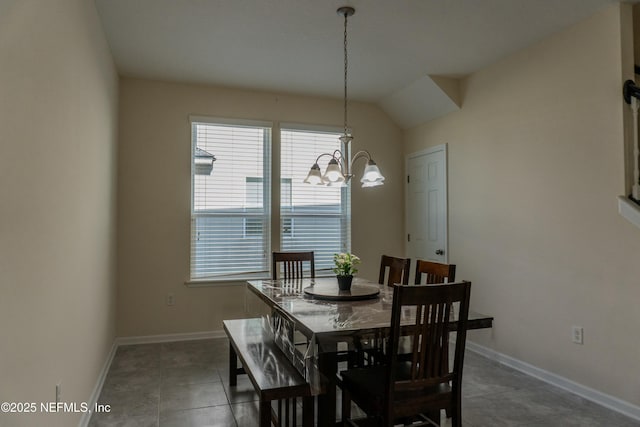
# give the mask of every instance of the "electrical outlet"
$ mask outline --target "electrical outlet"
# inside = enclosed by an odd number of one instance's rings
[[[168,293],[166,297],[166,304],[167,306],[171,306],[175,305],[175,297],[173,293]]]
[[[60,402],[61,402],[62,392],[60,383],[58,383],[56,384],[55,393],[55,400],[56,404]]]
[[[583,328],[580,326],[573,326],[572,329],[572,342],[578,344],[583,344]]]

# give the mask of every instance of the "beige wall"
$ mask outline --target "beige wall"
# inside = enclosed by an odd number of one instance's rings
[[[632,8],[632,18],[633,26],[636,30],[634,32],[634,59],[636,64],[640,65],[640,5],[634,4]]]
[[[59,0],[54,2],[30,0],[9,1],[0,4],[0,284],[3,293],[0,299],[0,401],[47,402],[55,400],[55,384],[61,382],[63,402],[81,402],[89,399],[115,337],[115,169],[117,113],[117,77],[93,2],[84,0]],[[0,413],[0,426],[67,426],[77,424],[80,414],[8,416]]]
[[[340,126],[342,119],[342,105],[340,100],[306,97],[193,85],[169,83],[123,78],[120,87],[120,128],[118,206],[118,260],[119,264],[118,336],[133,336],[219,330],[223,319],[242,316],[245,309],[245,287],[236,285],[220,285],[204,288],[188,288],[183,284],[189,277],[190,189],[190,129],[188,118],[190,114],[308,124]],[[403,168],[401,132],[378,107],[353,102],[349,111],[350,124],[355,136],[354,149],[370,149],[387,179],[384,187],[363,190],[356,184],[352,193],[352,251],[364,259],[360,274],[376,279],[381,253],[403,255]],[[164,303],[167,293],[175,294],[176,304],[170,307]]]
[[[405,154],[443,143],[449,143],[450,261],[458,265],[459,278],[472,280],[472,309],[495,315],[495,327],[489,332],[472,332],[470,339],[508,355],[638,405],[640,401],[640,349],[638,342],[640,287],[640,231],[617,214],[616,197],[625,191],[621,49],[621,7],[616,6],[470,76],[464,81],[462,110],[405,132]],[[584,326],[584,346],[571,343],[571,325]]]

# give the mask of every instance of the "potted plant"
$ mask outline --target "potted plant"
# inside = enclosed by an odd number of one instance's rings
[[[339,288],[341,290],[350,290],[352,282],[353,276],[358,271],[356,265],[360,263],[360,258],[357,256],[350,253],[341,253],[339,254],[334,254],[334,261],[335,267],[333,270],[337,277]]]

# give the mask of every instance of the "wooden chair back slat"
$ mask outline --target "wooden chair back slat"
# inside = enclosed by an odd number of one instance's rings
[[[309,251],[307,252],[273,252],[272,257],[272,279],[275,280],[279,279],[288,280],[302,279],[304,276],[304,263],[309,262],[309,272],[310,278],[315,278],[315,272],[314,251]],[[279,268],[281,264],[282,270],[282,276],[279,278]]]
[[[381,257],[379,279],[379,284],[383,284],[386,283],[389,287],[397,283],[407,285],[409,280],[410,258],[400,258],[383,255]],[[385,276],[387,276],[387,280],[385,281]],[[388,269],[388,275],[386,274]]]
[[[429,261],[417,260],[416,263],[415,284],[427,284],[450,283],[455,281],[456,264],[446,264]],[[423,283],[422,276],[425,275],[425,280]]]

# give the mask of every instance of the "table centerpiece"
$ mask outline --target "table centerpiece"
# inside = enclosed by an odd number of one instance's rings
[[[346,291],[350,290],[354,274],[358,272],[356,265],[360,263],[360,257],[348,252],[346,253],[334,254],[334,261],[335,267],[333,270],[337,278],[339,289]]]

